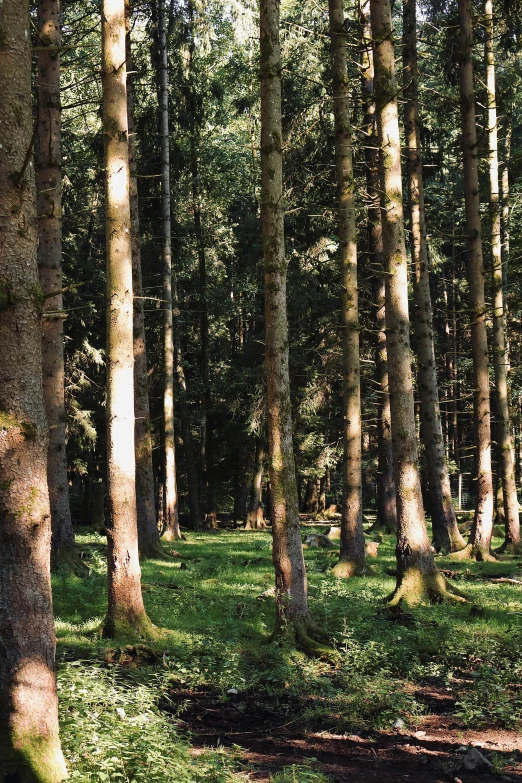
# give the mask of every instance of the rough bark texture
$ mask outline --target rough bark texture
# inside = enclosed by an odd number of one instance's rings
[[[127,93],[129,166],[130,178],[129,182],[133,291],[134,378],[135,448],[136,480],[136,497],[139,551],[141,557],[150,557],[163,554],[160,546],[156,512],[151,439],[144,310],[140,244],[138,189],[137,182],[136,139],[134,109],[133,76],[129,76],[127,83]],[[131,15],[130,2],[126,1],[127,28],[126,40],[127,70],[133,71],[130,29]]]
[[[425,449],[434,544],[437,549],[455,551],[464,548],[465,542],[458,529],[452,502],[450,484],[445,452],[440,410],[433,331],[433,315],[430,290],[428,252],[426,234],[418,95],[417,37],[416,28],[416,0],[403,0],[403,18],[404,114],[408,175],[410,217],[411,225],[411,250],[414,267],[413,288],[414,292],[414,320],[418,361],[418,386],[421,404],[421,422],[420,433]]]
[[[486,328],[486,306],[484,294],[484,272],[481,229],[476,127],[472,56],[473,33],[471,5],[470,0],[458,0],[460,31],[460,89],[466,228],[468,255],[467,262],[473,367],[475,444],[476,450],[476,505],[473,525],[468,547],[453,556],[466,557],[470,556],[479,559],[489,558],[492,530],[494,501],[492,479],[488,344]]]
[[[366,135],[365,153],[368,200],[368,243],[374,278],[374,294],[376,329],[376,381],[379,386],[379,398],[377,427],[378,443],[377,514],[375,528],[395,533],[397,525],[396,495],[393,474],[393,461],[385,322],[385,285],[382,273],[383,263],[382,229],[380,203],[379,153],[375,112],[374,89],[374,71],[369,0],[361,0],[360,13],[360,20],[363,48],[361,66],[361,86],[365,112],[363,124]]]
[[[341,514],[341,529],[340,558],[332,573],[339,577],[349,577],[363,572],[365,565],[365,543],[362,522],[362,444],[360,384],[358,295],[357,264],[357,232],[355,218],[355,202],[351,134],[349,89],[345,21],[343,0],[329,0],[329,14],[333,84],[333,98],[338,206],[339,255],[341,278],[341,324],[343,391],[343,494]]]
[[[103,632],[108,636],[131,635],[146,636],[153,630],[145,611],[141,591],[137,528],[134,449],[133,328],[132,266],[130,222],[125,33],[125,15],[124,0],[104,0],[102,8],[102,68],[107,270],[107,450],[109,517],[108,532],[108,613]]]
[[[374,46],[375,92],[379,145],[381,149],[381,174],[384,271],[386,283],[386,321],[395,487],[397,494],[397,587],[390,599],[393,604],[403,600],[414,604],[426,596],[430,598],[448,593],[445,581],[436,568],[427,533],[423,506],[418,463],[413,389],[410,353],[408,299],[408,278],[403,219],[400,144],[391,11],[389,0],[371,0],[371,21]]]
[[[250,494],[250,498],[245,525],[245,529],[256,529],[265,527],[263,514],[262,495],[262,483],[264,467],[265,452],[265,448],[262,438],[256,438],[256,446],[254,464]]]
[[[288,628],[295,629],[297,643],[307,647],[313,644],[308,634],[310,629],[307,593],[307,580],[300,531],[298,501],[292,437],[292,419],[290,393],[288,333],[286,293],[286,264],[284,246],[284,222],[282,176],[281,81],[281,55],[279,37],[279,0],[261,0],[260,6],[261,141],[261,165],[262,171],[261,204],[263,231],[266,347],[265,362],[266,369],[269,445],[269,461],[273,522],[273,557],[276,579],[276,635]]]
[[[512,440],[508,394],[507,371],[507,329],[504,302],[504,280],[501,241],[501,220],[499,182],[498,146],[495,71],[493,11],[492,0],[485,0],[485,25],[486,37],[485,44],[488,123],[491,237],[492,261],[493,325],[492,337],[496,393],[496,408],[497,412],[496,435],[504,509],[506,535],[504,548],[517,548],[520,544],[520,524],[514,465],[514,452]]]
[[[171,541],[182,538],[179,526],[179,511],[176,478],[175,442],[174,421],[174,363],[172,273],[171,212],[169,132],[168,61],[164,0],[158,0],[158,24],[159,72],[158,76],[159,88],[158,100],[159,104],[159,123],[161,179],[162,251],[163,273],[163,316],[164,366],[164,404],[163,409],[164,419],[165,461],[165,507],[164,540]]]
[[[5,0],[0,6],[0,353],[0,558],[2,572],[0,588],[0,772],[15,783],[57,783],[67,776],[58,733],[58,710],[54,667],[55,643],[50,576],[51,523],[47,477],[48,428],[45,416],[41,374],[42,365],[40,311],[41,302],[37,268],[36,201],[34,174],[31,163],[23,167],[32,144],[31,75],[31,45],[29,7],[27,0]]]
[[[38,0],[38,34],[39,38],[37,95],[38,105],[38,132],[36,146],[37,169],[38,261],[40,285],[44,296],[42,334],[42,366],[44,401],[49,430],[49,444],[47,469],[52,531],[52,561],[74,563],[74,535],[70,513],[65,434],[64,365],[63,326],[64,320],[62,286],[61,243],[62,233],[61,194],[61,108],[60,99],[60,55],[61,37],[59,0]]]

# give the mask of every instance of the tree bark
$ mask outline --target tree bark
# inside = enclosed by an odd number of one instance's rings
[[[261,197],[264,261],[265,317],[265,367],[266,371],[269,445],[269,463],[273,518],[273,557],[276,579],[276,636],[288,629],[294,631],[297,644],[308,649],[315,647],[310,635],[314,630],[309,617],[306,574],[300,530],[298,501],[292,435],[292,418],[290,392],[288,332],[286,295],[286,265],[284,243],[284,221],[282,175],[281,56],[279,34],[279,0],[260,0],[261,146],[261,168],[262,174]]]
[[[418,93],[417,34],[416,0],[403,0],[403,69],[405,106],[404,111],[405,134],[407,151],[409,198],[411,229],[411,250],[414,267],[413,289],[414,293],[414,319],[418,360],[418,386],[421,403],[421,437],[425,446],[434,547],[439,550],[456,551],[465,547],[465,542],[459,531],[452,502],[449,476],[445,452],[440,411],[436,363],[433,333],[433,316],[430,289],[428,251],[426,237],[425,211],[420,136]]]
[[[491,441],[488,346],[486,327],[486,306],[484,292],[484,271],[481,232],[480,199],[478,172],[477,143],[472,56],[473,34],[471,0],[459,0],[458,4],[460,31],[460,91],[466,227],[468,256],[467,263],[471,325],[471,336],[473,367],[475,445],[476,449],[476,505],[473,525],[468,546],[457,555],[461,558],[472,557],[480,560],[489,559],[492,530],[494,504],[491,461]]]
[[[134,428],[132,257],[130,225],[129,176],[126,77],[125,24],[124,0],[102,0],[102,70],[107,272],[107,441],[109,519],[108,532],[108,612],[104,627],[104,636],[150,636],[154,628],[145,612],[141,591],[136,508]]]
[[[158,77],[158,88],[161,180],[162,248],[163,276],[163,338],[164,360],[164,399],[163,410],[165,449],[165,520],[163,537],[167,542],[182,539],[179,523],[179,514],[176,472],[174,417],[174,352],[173,327],[172,264],[171,218],[170,165],[169,132],[169,103],[168,92],[169,86],[166,26],[164,0],[157,0],[159,72]]]
[[[0,557],[2,573],[0,584],[0,767],[5,780],[27,780],[31,783],[58,783],[68,776],[59,741],[57,697],[55,675],[55,643],[50,574],[51,525],[47,475],[48,431],[43,399],[40,313],[41,304],[37,265],[36,199],[34,172],[28,158],[33,142],[31,87],[32,58],[28,0],[5,0],[0,6],[1,55],[0,60],[0,316]]]
[[[135,127],[133,77],[129,75],[127,82],[127,96],[129,167],[130,177],[129,184],[133,289],[134,387],[136,489],[138,540],[140,556],[145,558],[163,555],[159,540],[156,510],[150,426],[150,418],[143,289],[142,280],[136,150],[136,131]],[[130,31],[131,15],[130,0],[126,0],[126,18],[127,24],[126,43],[127,69],[133,71],[131,38]]]
[[[333,81],[333,99],[338,207],[339,254],[341,278],[341,324],[343,395],[343,494],[341,516],[340,558],[333,570],[335,576],[344,578],[363,573],[365,566],[365,543],[362,522],[362,429],[361,418],[357,260],[357,232],[355,218],[355,201],[351,133],[349,89],[345,21],[343,0],[329,0],[330,45]]]
[[[397,528],[397,515],[395,486],[393,476],[393,462],[385,323],[385,284],[382,272],[383,266],[382,228],[380,204],[379,157],[374,95],[374,71],[369,0],[361,0],[360,14],[363,48],[361,75],[361,86],[365,112],[363,123],[366,136],[365,154],[368,201],[368,242],[374,280],[374,298],[376,329],[376,341],[375,356],[376,372],[375,376],[379,389],[379,399],[377,417],[378,455],[377,508],[376,529],[383,529],[390,533],[395,533]]]
[[[425,597],[432,599],[451,595],[448,584],[436,568],[427,532],[423,506],[417,452],[415,415],[410,353],[408,300],[408,277],[402,202],[401,155],[394,59],[394,49],[391,10],[389,0],[370,0],[371,22],[374,45],[375,92],[379,144],[381,151],[381,195],[384,267],[386,286],[386,321],[395,487],[397,492],[397,586],[390,598],[392,605],[400,602],[415,603]]]
[[[502,550],[520,548],[520,525],[514,465],[514,453],[511,430],[507,376],[507,329],[504,302],[504,281],[501,239],[501,220],[499,180],[497,120],[495,70],[493,9],[492,0],[485,0],[485,44],[488,128],[492,267],[493,313],[493,329],[492,334],[496,395],[497,422],[496,427],[499,467],[503,498],[506,536]]]
[[[40,284],[43,296],[42,365],[44,401],[49,429],[49,444],[47,469],[52,531],[52,563],[66,564],[74,568],[81,567],[81,561],[75,559],[74,536],[70,511],[65,434],[66,421],[64,391],[64,347],[62,277],[62,266],[61,147],[60,58],[61,35],[60,0],[38,0],[38,34],[39,38],[37,95],[38,105],[38,131],[36,144],[37,204],[39,241],[38,246],[38,263]]]
[[[247,513],[245,524],[245,529],[257,529],[265,527],[263,512],[262,495],[262,483],[264,467],[265,451],[265,447],[262,438],[258,437],[256,443],[254,466],[252,477],[249,506]]]

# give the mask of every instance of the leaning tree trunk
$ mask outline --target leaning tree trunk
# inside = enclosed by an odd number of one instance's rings
[[[480,200],[472,56],[473,34],[471,0],[458,0],[460,31],[460,90],[466,226],[468,255],[467,264],[471,326],[471,336],[473,367],[474,413],[477,480],[476,485],[476,508],[470,540],[466,548],[452,557],[471,557],[481,560],[490,558],[494,500],[492,478],[488,343],[486,327],[486,306],[484,292],[484,269],[481,233]]]
[[[140,245],[139,209],[137,179],[136,144],[133,80],[129,75],[127,82],[127,95],[129,166],[130,177],[129,184],[133,288],[134,377],[135,449],[136,477],[136,497],[139,552],[141,557],[164,556],[160,545],[155,504],[155,492],[152,459],[152,446],[150,428],[150,418],[144,309]],[[127,27],[126,42],[127,68],[133,72],[130,27],[131,18],[130,2],[126,0]]]
[[[51,524],[47,476],[48,429],[45,416],[41,374],[42,366],[39,288],[37,266],[36,207],[34,174],[29,162],[32,149],[31,67],[32,61],[29,8],[28,0],[5,0],[0,6],[1,53],[0,58],[0,496],[0,721],[0,777],[5,780],[57,783],[68,776],[58,735],[58,710],[55,675],[55,644],[50,573]]]
[[[273,557],[276,579],[276,636],[286,630],[294,630],[297,643],[308,649],[315,647],[310,635],[314,630],[309,617],[306,574],[300,530],[298,502],[292,435],[286,290],[286,264],[284,246],[284,223],[282,173],[281,55],[279,36],[279,0],[260,0],[261,143],[261,165],[262,175],[261,200],[264,258],[265,318],[265,365],[266,369],[269,445],[269,466],[271,483],[273,524]]]
[[[413,287],[414,293],[414,318],[418,363],[418,386],[421,405],[421,437],[425,447],[434,545],[439,550],[456,551],[465,547],[465,542],[459,531],[452,502],[449,476],[446,459],[441,419],[433,331],[433,315],[430,290],[428,253],[426,234],[422,163],[421,157],[418,91],[417,36],[416,0],[403,0],[403,53],[405,106],[404,111],[405,133],[408,168],[409,199],[411,228],[411,248],[414,271]]]
[[[504,280],[501,241],[501,221],[499,183],[497,121],[494,42],[493,7],[492,0],[485,0],[485,39],[488,121],[491,237],[492,259],[493,320],[493,330],[492,334],[496,395],[497,422],[496,427],[499,467],[503,498],[506,536],[502,551],[508,549],[517,549],[520,545],[520,524],[514,465],[514,452],[512,440],[508,394],[507,371],[507,329],[504,302]]]
[[[245,524],[245,529],[258,529],[266,526],[264,521],[262,499],[262,483],[264,467],[265,451],[265,447],[262,438],[258,437],[256,440],[256,445],[249,504]]]
[[[107,272],[107,446],[109,521],[107,533],[108,545],[108,612],[104,627],[104,635],[112,637],[129,635],[148,636],[153,633],[153,627],[145,612],[141,591],[136,508],[134,431],[132,256],[130,224],[129,176],[126,77],[125,24],[124,0],[104,0],[102,7],[102,70]]]
[[[167,44],[164,0],[158,0],[158,21],[159,89],[158,93],[160,137],[161,193],[163,281],[163,338],[164,360],[164,399],[163,412],[165,463],[165,518],[163,538],[167,541],[182,539],[179,523],[179,514],[176,475],[174,416],[174,363],[172,273],[171,210],[169,130],[169,100],[168,95],[169,85]]]
[[[39,38],[37,95],[38,105],[38,128],[36,148],[37,202],[39,242],[38,247],[38,263],[40,283],[43,297],[42,364],[44,400],[49,430],[48,464],[47,468],[52,534],[52,562],[67,565],[75,569],[86,570],[74,550],[74,535],[70,511],[65,434],[63,295],[62,290],[61,129],[60,74],[61,21],[59,0],[38,0],[38,34]]]
[[[416,603],[425,596],[431,599],[450,596],[455,597],[446,581],[436,568],[426,528],[419,474],[410,350],[408,300],[408,274],[403,221],[400,145],[392,20],[389,0],[371,0],[371,21],[374,46],[375,92],[379,144],[381,151],[381,177],[384,269],[386,284],[386,315],[388,362],[391,408],[394,473],[397,496],[397,586],[390,600],[393,605],[403,600],[409,603]]]
[[[343,495],[341,513],[340,559],[332,571],[336,577],[347,577],[363,573],[365,566],[365,543],[362,520],[362,435],[360,385],[359,330],[357,263],[357,232],[355,218],[355,200],[352,153],[346,31],[343,0],[329,0],[329,14],[333,84],[333,103],[335,131],[336,166],[338,201],[338,222],[341,283],[341,324],[343,395]]]
[[[375,359],[379,399],[377,417],[378,457],[377,499],[377,515],[374,529],[383,529],[390,533],[395,533],[397,526],[396,494],[393,476],[393,462],[385,321],[385,284],[383,274],[382,226],[380,204],[379,155],[375,112],[374,89],[374,71],[369,0],[361,0],[360,11],[360,23],[362,36],[361,88],[365,112],[363,123],[366,136],[365,152],[367,192],[368,196],[368,244],[374,278],[374,301],[376,325],[376,336]]]

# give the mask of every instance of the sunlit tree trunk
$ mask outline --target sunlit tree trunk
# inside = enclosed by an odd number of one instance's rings
[[[279,35],[279,0],[261,0],[260,6],[261,143],[261,165],[262,175],[261,200],[264,258],[265,319],[265,365],[266,369],[269,447],[273,532],[273,557],[276,579],[276,635],[287,629],[294,630],[298,644],[307,648],[315,645],[309,635],[314,631],[309,618],[306,573],[300,531],[297,489],[292,437],[292,417],[290,393],[288,331],[286,293],[286,266],[284,242],[284,223],[282,171],[281,58]]]
[[[159,84],[158,100],[159,104],[159,119],[161,182],[163,292],[164,403],[163,414],[165,448],[165,520],[163,536],[168,542],[182,538],[179,523],[179,515],[176,473],[174,418],[174,361],[172,275],[171,206],[170,174],[169,123],[169,102],[168,91],[169,87],[167,42],[164,0],[158,0],[157,5],[158,26]]]
[[[418,85],[416,0],[403,0],[403,40],[404,96],[405,100],[404,115],[408,173],[409,199],[411,227],[411,249],[414,268],[413,288],[414,292],[414,319],[418,360],[418,385],[421,404],[421,433],[426,455],[434,546],[438,549],[454,551],[464,548],[465,542],[458,529],[452,502],[450,484],[445,452],[440,411],[435,352],[433,334],[433,314],[431,301],[422,168],[418,95]]]
[[[150,557],[163,554],[159,542],[159,535],[155,505],[155,492],[152,459],[152,446],[150,428],[150,420],[143,290],[142,280],[136,150],[136,134],[134,116],[134,104],[133,77],[129,75],[127,82],[127,90],[129,167],[130,177],[129,185],[130,205],[133,288],[134,377],[135,447],[137,519],[140,557]],[[126,0],[127,29],[126,40],[127,67],[128,71],[133,71],[130,29],[131,15],[130,1]]]
[[[50,574],[51,525],[47,475],[48,428],[45,416],[41,374],[42,364],[39,287],[37,265],[36,200],[34,174],[30,160],[33,130],[31,88],[31,69],[32,61],[29,4],[26,0],[5,0],[0,5],[0,280],[0,669],[0,777],[4,780],[57,783],[67,776],[58,733],[58,710],[55,675],[55,643]]]
[[[74,568],[81,565],[74,552],[74,535],[70,511],[65,434],[64,367],[62,271],[61,257],[62,251],[61,167],[62,163],[61,138],[60,65],[61,32],[59,0],[38,0],[38,75],[37,88],[38,110],[38,131],[36,145],[37,203],[39,240],[38,247],[38,263],[40,284],[44,298],[42,340],[42,365],[44,400],[49,431],[48,465],[47,469],[52,531],[52,559],[57,563],[65,563]]]
[[[484,269],[482,248],[475,106],[472,57],[473,33],[471,0],[458,0],[460,32],[460,89],[466,228],[468,253],[467,268],[468,276],[473,368],[475,444],[476,450],[476,504],[474,521],[468,546],[457,555],[461,557],[489,558],[492,531],[494,502],[492,478],[489,376],[489,362],[486,326],[486,306],[484,292]]]
[[[374,280],[373,286],[376,327],[376,340],[375,357],[376,369],[375,378],[378,385],[379,400],[377,414],[378,460],[377,495],[377,515],[375,529],[383,529],[391,533],[396,531],[397,519],[395,486],[393,476],[393,462],[385,323],[385,286],[383,272],[382,226],[380,204],[379,157],[374,95],[374,73],[369,0],[361,0],[360,11],[360,21],[362,36],[361,87],[365,113],[363,122],[366,138],[365,148],[366,178],[368,197],[368,242]]]
[[[107,288],[107,451],[109,509],[108,540],[108,612],[104,628],[105,636],[150,635],[153,628],[145,612],[141,591],[136,506],[134,432],[132,252],[130,226],[128,139],[126,82],[125,19],[124,0],[102,0],[102,70],[106,232]]]
[[[497,117],[496,100],[494,40],[493,7],[492,0],[485,0],[485,27],[486,37],[485,44],[489,156],[490,203],[492,266],[493,312],[493,330],[492,335],[496,393],[497,422],[496,427],[499,467],[503,498],[506,534],[503,550],[507,548],[514,549],[520,545],[520,526],[517,493],[515,479],[514,458],[508,397],[506,316],[504,306],[504,281],[501,239],[501,218],[499,184]]]
[[[381,149],[381,191],[384,267],[386,286],[386,322],[395,486],[397,493],[397,586],[389,601],[395,604],[403,600],[409,603],[416,603],[425,596],[432,598],[450,595],[449,586],[436,569],[425,522],[418,463],[413,388],[410,352],[408,298],[408,276],[402,202],[401,155],[394,59],[393,29],[389,0],[371,0],[371,21],[374,46],[375,92],[379,145]]]
[[[341,279],[341,326],[343,390],[343,494],[341,514],[341,529],[340,558],[332,572],[339,577],[349,577],[363,572],[365,564],[365,543],[362,522],[362,462],[358,291],[357,268],[357,239],[351,135],[350,109],[345,22],[343,0],[329,0],[329,15],[333,85],[333,107],[334,111],[338,214],[339,252]]]
[[[265,527],[263,512],[262,497],[262,483],[264,467],[265,451],[265,446],[261,437],[256,438],[256,444],[254,464],[250,494],[250,498],[245,525],[245,529],[256,529]]]

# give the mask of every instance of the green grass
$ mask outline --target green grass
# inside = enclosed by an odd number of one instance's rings
[[[92,781],[227,783],[241,767],[240,752],[213,748],[191,755],[191,740],[180,731],[175,710],[169,709],[169,688],[209,687],[225,705],[231,698],[226,692],[234,687],[247,705],[259,705],[281,725],[290,720],[297,726],[318,726],[338,732],[388,728],[398,716],[411,725],[418,725],[428,707],[415,692],[422,683],[435,683],[457,698],[456,713],[467,726],[499,725],[516,728],[522,721],[522,695],[517,687],[522,675],[522,592],[520,586],[476,580],[478,574],[514,574],[520,562],[511,558],[496,564],[452,563],[441,558],[438,563],[463,576],[454,582],[485,610],[479,617],[471,613],[470,605],[421,606],[394,619],[383,608],[382,600],[392,589],[395,581],[385,570],[394,566],[394,540],[385,538],[365,577],[339,582],[328,573],[336,551],[305,550],[309,578],[311,612],[330,635],[337,652],[331,661],[309,659],[293,649],[267,643],[274,619],[273,599],[262,595],[273,583],[270,532],[227,531],[216,534],[187,534],[187,541],[175,543],[181,558],[147,561],[142,564],[145,605],[154,624],[172,631],[156,644],[157,660],[153,665],[130,667],[106,664],[108,643],[97,636],[107,599],[103,538],[86,531],[77,536],[78,547],[92,572],[84,579],[59,573],[53,576],[54,605],[57,629],[62,740],[74,781]],[[325,781],[312,767],[288,768],[275,775],[274,781]]]

